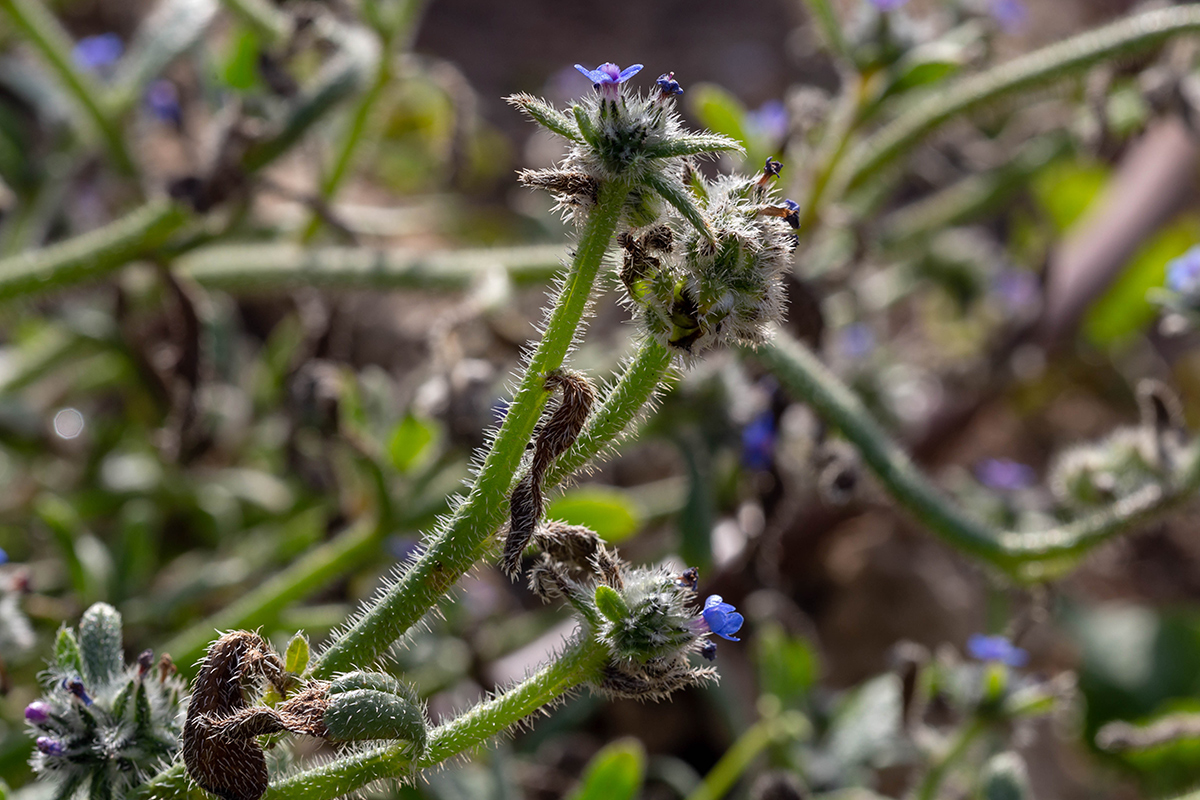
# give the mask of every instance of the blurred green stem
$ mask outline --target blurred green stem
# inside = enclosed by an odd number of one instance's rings
[[[441,530],[430,536],[424,553],[397,582],[372,601],[361,617],[324,651],[313,667],[313,677],[324,678],[374,662],[402,634],[426,613],[476,561],[480,551],[503,521],[508,507],[508,496],[525,449],[548,396],[544,383],[546,374],[560,367],[580,328],[593,285],[608,246],[612,239],[629,191],[623,183],[607,182],[601,187],[599,200],[590,212],[576,248],[574,261],[554,304],[541,341],[532,355],[517,391],[468,496]]]
[[[125,145],[125,140],[116,121],[102,105],[100,87],[87,75],[78,70],[72,60],[73,41],[46,5],[38,0],[0,0],[0,6],[48,62],[65,86],[91,119],[120,171],[128,175],[136,175],[136,168]]]
[[[166,199],[150,201],[124,217],[95,230],[42,249],[21,253],[0,260],[0,301],[18,297],[26,297],[98,278],[152,252],[188,221],[189,216],[184,209]]]
[[[277,44],[289,35],[291,25],[288,17],[263,0],[221,0],[222,4],[232,13],[257,32],[270,45]]]
[[[1192,3],[1124,17],[1104,27],[1075,36],[980,73],[951,82],[935,91],[856,147],[838,171],[833,183],[833,195],[839,198],[848,190],[860,185],[895,159],[916,145],[941,124],[997,99],[1059,79],[1075,75],[1098,63],[1132,52],[1153,47],[1178,34],[1200,31],[1200,5]]]
[[[944,754],[932,764],[920,783],[915,796],[917,800],[934,800],[943,781],[954,764],[962,758],[976,739],[987,729],[987,722],[977,717],[960,730]]]
[[[848,85],[830,119],[814,161],[818,165],[809,185],[799,218],[799,236],[806,239],[813,230],[814,224],[819,218],[821,206],[832,177],[835,173],[861,120],[862,111],[866,105],[869,94],[869,78],[856,73],[846,77],[845,81]]]
[[[719,800],[725,796],[761,753],[774,742],[798,738],[808,727],[808,721],[797,712],[790,711],[768,715],[744,731],[718,761],[695,789],[688,795],[687,800]]]
[[[804,0],[804,4],[816,26],[820,31],[834,55],[844,58],[848,57],[849,51],[843,32],[841,23],[832,5],[830,0]]]
[[[607,650],[591,636],[582,631],[557,657],[536,673],[502,694],[480,703],[457,717],[431,731],[427,750],[415,763],[410,760],[405,746],[388,746],[365,751],[344,753],[338,760],[288,777],[271,786],[263,800],[329,800],[357,790],[379,779],[402,777],[416,770],[437,765],[483,744],[496,735],[557,700],[572,689],[595,678],[608,657]]]
[[[1036,580],[1045,577],[1045,562],[1077,557],[1111,537],[1128,530],[1193,497],[1200,484],[1200,448],[1192,449],[1177,471],[1164,485],[1150,485],[1114,503],[1112,507],[1073,522],[1040,531],[1008,531],[997,529],[969,515],[931,483],[871,415],[862,402],[807,347],[779,329],[773,342],[756,350],[743,351],[761,361],[795,398],[809,404],[821,417],[854,444],[864,461],[881,483],[883,488],[921,523],[954,547],[987,561],[1019,579]]]

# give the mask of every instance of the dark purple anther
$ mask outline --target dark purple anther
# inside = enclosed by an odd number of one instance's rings
[[[682,588],[687,588],[694,592],[698,589],[698,569],[695,567],[689,567],[676,579],[676,583]]]
[[[39,725],[47,721],[51,711],[51,706],[47,703],[41,700],[35,700],[28,705],[25,709],[25,719],[32,724]]]
[[[38,750],[42,753],[49,756],[60,756],[64,754],[65,748],[62,742],[51,737],[47,736],[41,736],[37,738],[35,743]]]
[[[716,659],[717,645],[710,640],[705,640],[702,645],[699,652],[702,657],[710,662]]]
[[[88,694],[81,679],[77,677],[64,679],[63,688],[67,690],[87,706],[91,706],[93,701]]]
[[[138,678],[143,676],[152,668],[154,661],[154,655],[152,649],[146,649],[139,654],[137,658],[138,668]]]

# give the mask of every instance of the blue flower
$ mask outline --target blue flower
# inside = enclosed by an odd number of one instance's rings
[[[644,67],[640,64],[636,64],[621,70],[615,63],[607,62],[593,70],[589,70],[579,64],[574,65],[577,70],[592,81],[594,88],[600,90],[603,97],[607,99],[616,100],[618,96],[618,86],[628,80]]]
[[[1018,33],[1024,28],[1028,20],[1028,10],[1022,0],[992,0],[989,9],[992,16],[1007,33]]]
[[[1001,662],[1011,667],[1023,667],[1028,661],[1028,652],[1015,646],[1005,636],[995,635],[974,634],[968,639],[967,646],[968,653],[974,658],[983,661]]]
[[[25,719],[32,724],[37,725],[45,722],[49,719],[52,708],[49,704],[41,700],[35,700],[28,704],[24,711]]]
[[[1027,488],[1033,484],[1036,476],[1033,469],[1026,464],[1006,459],[993,459],[984,460],[978,464],[975,469],[976,476],[981,483],[989,488],[1006,491],[1014,491]]]
[[[46,736],[38,736],[35,742],[37,749],[42,753],[49,756],[60,756],[64,754],[65,750],[64,744],[59,740]]]
[[[662,99],[672,96],[680,95],[685,92],[680,85],[674,78],[674,73],[670,72],[659,76],[656,80],[656,83],[660,89]]]
[[[992,281],[991,291],[1009,313],[1018,314],[1029,313],[1040,302],[1040,284],[1038,278],[1030,270],[1011,268],[1002,270]]]
[[[796,202],[790,199],[786,199],[782,202],[787,212],[783,218],[793,229],[798,229],[800,225],[799,215],[800,207]]]
[[[3,548],[0,548],[0,565],[4,564],[9,560],[9,556]]]
[[[876,343],[874,334],[868,323],[858,322],[846,326],[839,331],[837,338],[837,349],[846,357],[850,359],[859,359],[868,355],[874,350]]]
[[[67,678],[63,680],[62,684],[64,688],[84,703],[85,706],[91,706],[93,701],[86,691],[84,684],[80,678],[77,677],[73,678]]]
[[[899,8],[906,4],[909,0],[868,0],[872,5],[879,10],[885,12],[894,10]]]
[[[118,61],[123,53],[123,45],[120,38],[114,33],[109,32],[80,39],[75,45],[72,51],[72,60],[79,69],[85,72],[98,73],[106,71]]]
[[[712,633],[731,641],[741,641],[732,635],[740,630],[744,621],[744,617],[738,613],[733,605],[723,602],[722,597],[718,595],[711,595],[706,599],[702,613],[704,622]]]
[[[169,123],[177,127],[182,124],[182,113],[176,87],[171,81],[164,79],[159,79],[152,82],[145,93],[145,105],[148,111],[158,120]]]
[[[1166,284],[1168,289],[1183,294],[1194,295],[1200,292],[1200,244],[1193,247],[1184,254],[1168,262]]]
[[[771,465],[775,441],[776,427],[773,413],[769,410],[763,412],[750,421],[743,429],[741,439],[742,448],[741,459],[743,464],[750,469],[761,470],[768,470]]]
[[[778,100],[770,100],[763,104],[758,110],[747,113],[745,120],[750,128],[773,145],[781,141],[787,133],[788,117],[784,104]]]

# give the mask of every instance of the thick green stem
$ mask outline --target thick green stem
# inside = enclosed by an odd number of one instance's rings
[[[608,656],[606,649],[586,634],[572,641],[558,657],[521,683],[496,697],[481,703],[431,732],[427,750],[414,762],[404,746],[387,746],[359,753],[348,754],[329,764],[299,773],[274,784],[264,796],[265,800],[330,800],[384,778],[402,777],[419,769],[437,765],[481,745],[497,734],[513,726],[587,681],[595,679]]]
[[[1107,26],[1074,37],[1018,58],[982,73],[961,79],[936,91],[859,145],[845,162],[833,183],[835,198],[858,185],[917,144],[930,132],[945,122],[995,100],[1058,79],[1075,75],[1098,63],[1135,51],[1153,47],[1178,34],[1200,31],[1200,5],[1188,4],[1123,18]]]
[[[43,56],[68,90],[90,118],[110,152],[117,167],[125,174],[134,174],[136,170],[116,121],[102,105],[100,87],[88,76],[75,67],[71,55],[73,45],[70,37],[45,5],[37,0],[0,0],[0,6]]]
[[[415,288],[455,291],[465,289],[485,271],[494,267],[502,267],[514,283],[546,283],[559,271],[565,250],[557,245],[540,245],[441,252],[424,252],[397,249],[379,250],[357,247],[332,247],[304,248],[294,243],[216,245],[197,250],[176,260],[173,268],[205,287],[230,291],[264,289],[276,290],[281,286],[309,286],[335,288]]]
[[[157,200],[140,207],[124,217],[96,230],[39,250],[25,252],[0,260],[0,302],[17,297],[24,297],[65,287],[101,277],[154,250],[190,218],[182,208],[166,200]]]
[[[532,355],[520,385],[469,494],[442,530],[433,536],[419,560],[393,585],[372,602],[361,618],[331,644],[314,666],[314,677],[323,678],[372,663],[439,600],[475,562],[478,553],[502,522],[508,507],[508,496],[523,454],[548,395],[543,384],[547,373],[560,367],[580,327],[596,275],[615,231],[629,188],[616,182],[603,185],[596,207],[591,211],[575,252],[575,258],[548,321],[541,342]]]
[[[774,341],[756,351],[745,351],[760,360],[796,398],[810,404],[825,421],[840,431],[856,448],[888,493],[926,527],[952,545],[1020,577],[1039,578],[1039,573],[1028,570],[1027,565],[1078,556],[1100,543],[1139,524],[1192,497],[1200,484],[1200,449],[1193,451],[1168,486],[1150,485],[1121,500],[1108,509],[1067,524],[1040,531],[1006,531],[992,527],[966,513],[932,483],[873,418],[861,401],[805,346],[778,330]]]

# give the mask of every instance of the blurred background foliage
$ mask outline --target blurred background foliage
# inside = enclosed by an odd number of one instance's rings
[[[498,419],[568,233],[545,198],[516,189],[514,168],[549,166],[562,150],[503,104],[501,96],[526,90],[560,103],[591,90],[570,65],[644,61],[648,74],[675,71],[689,122],[742,140],[747,156],[704,168],[756,170],[769,155],[783,159],[785,192],[810,201],[837,115],[836,88],[863,81],[855,124],[871,128],[935,94],[958,76],[1134,12],[1121,0],[1027,0],[1021,24],[1008,25],[989,3],[911,1],[891,35],[879,33],[863,0],[834,4],[855,50],[852,70],[825,51],[808,3],[494,3],[481,0],[334,2],[0,0],[0,413],[0,778],[17,797],[41,797],[26,764],[33,744],[21,723],[57,628],[100,599],[121,609],[128,652],[167,651],[188,677],[216,627],[256,626],[280,648],[297,629],[319,642],[408,557],[469,476],[470,455]],[[719,353],[689,365],[632,442],[550,503],[548,515],[592,527],[633,561],[699,566],[703,588],[737,603],[748,619],[743,644],[720,647],[721,685],[655,707],[576,696],[521,734],[413,786],[373,788],[370,795],[412,798],[774,797],[1001,797],[1005,779],[1044,799],[1162,797],[1200,785],[1200,731],[1132,752],[1102,752],[1095,739],[1105,725],[1200,710],[1200,552],[1191,508],[1094,553],[1065,578],[1018,590],[921,531],[892,509],[846,445],[754,363]],[[1070,504],[1044,481],[1059,450],[1137,420],[1136,382],[1151,376],[1178,387],[1189,420],[1200,414],[1200,362],[1194,333],[1165,329],[1146,292],[1163,284],[1168,263],[1198,242],[1195,41],[1180,39],[946,123],[906,159],[807,219],[796,258],[788,329],[820,351],[926,468],[976,513],[1017,529],[1067,517]],[[408,635],[389,666],[419,687],[436,718],[520,677],[562,638],[566,618],[486,566],[469,576],[430,624]],[[573,366],[603,376],[615,369],[633,336],[609,282]],[[30,282],[21,256],[92,231],[119,238],[124,223],[134,230],[127,245]],[[1028,652],[1028,664],[963,654],[974,632],[1005,633]],[[236,605],[290,567],[304,577],[244,621]]]

